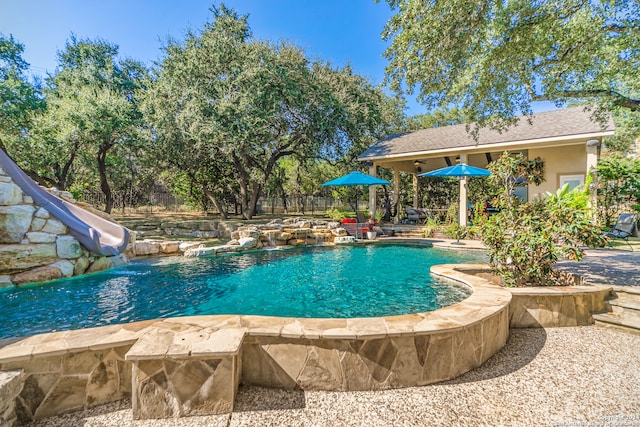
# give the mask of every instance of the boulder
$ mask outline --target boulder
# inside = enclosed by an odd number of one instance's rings
[[[276,240],[281,241],[287,241],[293,238],[293,236],[291,233],[287,232],[283,232],[276,236]]]
[[[304,239],[291,239],[286,243],[289,245],[294,246],[298,246],[305,245],[305,243],[306,243]]]
[[[136,256],[153,255],[160,253],[160,246],[159,242],[153,241],[147,241],[143,241],[135,242],[134,247],[134,252]]]
[[[74,270],[73,274],[76,276],[84,274],[88,267],[90,263],[89,259],[85,256],[81,256],[75,261]]]
[[[179,251],[181,252],[185,252],[191,249],[197,248],[204,247],[201,243],[188,242],[184,242],[179,244]]]
[[[13,275],[12,280],[17,285],[30,283],[34,283],[47,281],[63,277],[62,276],[62,271],[58,267],[46,266],[41,266],[28,271],[26,271]]]
[[[15,184],[11,182],[0,182],[0,204],[5,206],[10,205],[17,205],[21,203],[23,198],[23,193],[20,187]]]
[[[58,268],[61,272],[63,277],[69,277],[73,276],[74,272],[74,266],[70,261],[66,260],[61,260],[49,265],[49,267],[53,267]]]
[[[6,287],[10,287],[14,286],[14,284],[11,279],[11,276],[9,275],[0,275],[0,289]]]
[[[164,241],[159,243],[160,248],[160,252],[164,254],[171,254],[180,252],[180,242],[178,241]]]
[[[26,237],[30,243],[55,243],[58,237],[57,235],[49,233],[41,232],[27,232]]]
[[[45,243],[41,244],[22,244],[0,245],[0,272],[5,272],[20,271],[47,265],[57,260],[56,247],[55,243]]]
[[[35,212],[34,216],[37,218],[44,219],[48,219],[50,218],[50,214],[45,208],[41,207]]]
[[[196,238],[216,238],[219,236],[219,232],[217,230],[207,231],[197,230],[193,230],[190,235]]]
[[[28,205],[17,205],[13,206],[0,206],[0,243],[20,243],[29,229],[31,225],[32,218],[35,211],[35,207]]]
[[[31,225],[30,230],[34,232],[41,231],[45,225],[46,223],[46,219],[35,217],[34,217],[31,223]]]
[[[61,222],[54,218],[48,218],[46,223],[42,230],[44,232],[61,235],[67,233],[67,227]]]
[[[111,257],[99,257],[92,263],[91,263],[86,272],[87,273],[91,273],[104,270],[113,267]]]
[[[261,232],[255,228],[251,228],[249,229],[240,229],[239,232],[239,237],[242,238],[248,238],[259,239]]]
[[[256,238],[252,237],[241,237],[238,241],[238,243],[242,248],[247,249],[255,248],[257,245],[258,240]]]
[[[79,242],[72,236],[58,236],[56,240],[56,251],[59,258],[66,259],[74,259],[79,258],[82,254],[82,248]]]
[[[205,247],[201,245],[202,246],[190,248],[185,251],[184,254],[185,257],[198,257],[202,256],[215,255],[217,251],[215,247]]]

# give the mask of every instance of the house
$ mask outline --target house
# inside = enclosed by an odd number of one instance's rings
[[[519,117],[516,125],[503,132],[487,129],[480,129],[477,140],[473,139],[465,124],[440,127],[393,135],[379,141],[359,156],[359,160],[370,164],[370,175],[377,175],[378,167],[392,169],[394,173],[394,195],[399,194],[400,171],[413,174],[414,195],[418,188],[419,174],[461,162],[478,167],[485,167],[505,151],[522,153],[529,159],[540,157],[545,164],[544,181],[540,186],[530,186],[523,190],[522,197],[530,200],[555,191],[567,182],[572,188],[583,183],[588,172],[597,166],[602,138],[614,134],[614,125],[611,119],[603,125],[590,119],[592,113],[581,107],[574,107],[565,109],[534,114],[530,122],[527,116]],[[461,224],[466,224],[467,197],[466,192],[466,179],[460,179],[460,210]],[[375,211],[375,189],[371,187],[369,200],[370,210]]]

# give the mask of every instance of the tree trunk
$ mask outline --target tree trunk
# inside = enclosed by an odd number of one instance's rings
[[[98,168],[100,180],[100,187],[106,199],[105,202],[105,207],[104,211],[110,215],[112,208],[112,193],[107,179],[106,170],[106,156],[107,152],[111,145],[107,144],[108,145],[101,144],[98,153],[97,162],[98,160]]]
[[[220,214],[222,219],[227,219],[227,214],[226,210],[218,198],[206,188],[202,185],[202,189],[205,194],[209,200],[211,200],[214,204],[214,205],[218,210]]]

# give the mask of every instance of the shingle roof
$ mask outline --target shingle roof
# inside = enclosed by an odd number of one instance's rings
[[[465,124],[425,129],[407,133],[391,135],[379,141],[359,156],[359,160],[369,160],[377,158],[417,153],[426,153],[430,151],[446,149],[457,149],[467,147],[475,147],[501,143],[520,142],[551,138],[556,138],[594,134],[603,134],[614,130],[614,125],[611,118],[604,128],[601,124],[591,120],[591,112],[585,111],[583,107],[574,107],[565,109],[533,114],[531,126],[527,121],[527,116],[520,116],[518,125],[510,128],[502,133],[486,128],[480,130],[477,143],[467,131]]]

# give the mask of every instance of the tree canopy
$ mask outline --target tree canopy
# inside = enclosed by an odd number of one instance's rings
[[[390,62],[387,68],[387,77],[395,89],[418,90],[419,98],[428,109],[458,107],[464,111],[467,120],[502,128],[512,123],[510,119],[521,114],[531,114],[532,101],[553,101],[560,105],[570,100],[598,102],[603,110],[621,108],[640,112],[640,81],[638,77],[640,40],[640,2],[625,0],[594,1],[582,0],[386,0],[397,13],[388,21],[382,37],[392,43],[385,53]]]
[[[28,69],[29,65],[22,57],[24,46],[16,41],[11,35],[7,37],[0,33],[0,148],[6,149],[5,143],[12,141],[19,144],[30,124],[34,112],[42,108],[42,101],[39,95],[37,86],[29,82],[25,73]]]
[[[214,9],[214,20],[198,33],[190,32],[183,43],[171,42],[166,48],[166,56],[156,71],[156,78],[146,97],[145,106],[152,128],[152,149],[165,164],[184,173],[224,213],[222,198],[230,192],[241,207],[245,218],[251,218],[255,213],[257,201],[281,159],[294,154],[301,158],[325,158],[334,160],[347,154],[356,146],[359,150],[385,134],[390,103],[381,91],[347,68],[337,69],[326,63],[309,60],[301,49],[286,43],[273,43],[253,39],[245,17],[223,6]]]

